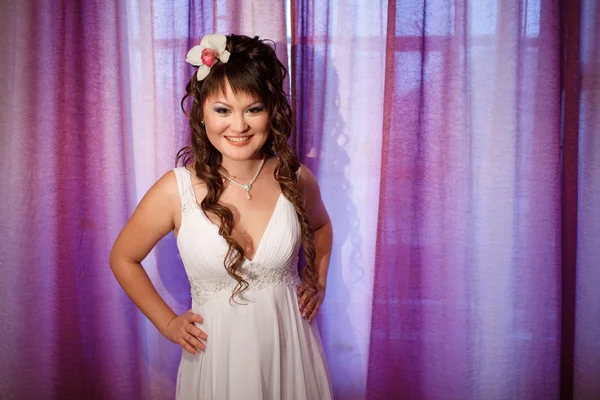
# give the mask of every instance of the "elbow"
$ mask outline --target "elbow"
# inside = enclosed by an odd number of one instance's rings
[[[116,241],[113,245],[109,254],[109,264],[111,269],[115,275],[120,268],[123,264],[124,262],[124,258],[122,253],[119,249],[117,244]]]
[[[111,268],[112,271],[114,272],[118,263],[118,256],[114,246],[114,244],[109,254],[109,264]]]

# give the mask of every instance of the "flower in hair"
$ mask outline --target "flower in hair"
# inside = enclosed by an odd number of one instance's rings
[[[194,46],[187,54],[186,61],[192,65],[198,67],[197,76],[197,80],[200,81],[206,77],[210,71],[210,69],[215,63],[217,59],[224,63],[228,61],[230,56],[230,52],[226,50],[226,43],[227,39],[225,35],[221,34],[210,34],[203,37],[199,45]]]

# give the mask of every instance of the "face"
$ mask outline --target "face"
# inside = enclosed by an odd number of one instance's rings
[[[226,81],[225,92],[207,98],[203,107],[205,129],[210,142],[223,156],[223,160],[229,159],[235,161],[242,161],[261,157],[261,150],[269,136],[269,116],[264,104],[260,99],[244,94],[235,95]]]

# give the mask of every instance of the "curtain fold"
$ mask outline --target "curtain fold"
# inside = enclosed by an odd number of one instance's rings
[[[581,0],[580,58],[579,129],[578,174],[579,180],[578,197],[577,262],[575,293],[576,305],[574,316],[575,323],[573,387],[574,399],[581,400],[600,399],[600,302],[600,274],[599,270],[600,250],[598,243],[600,243],[600,57],[600,3],[592,0]]]
[[[331,218],[334,231],[334,243],[328,277],[327,296],[318,320],[332,376],[332,382],[336,398],[345,399],[359,399],[365,396],[366,375],[370,330],[373,272],[379,184],[383,98],[383,82],[385,63],[385,11],[384,2],[347,1],[343,3],[305,0],[298,1],[292,0],[291,14],[292,18],[292,83],[296,129],[293,144],[301,159],[318,177],[323,198]]]
[[[0,169],[2,184],[0,268],[0,337],[0,397],[10,399],[171,399],[175,392],[175,374],[180,355],[179,347],[166,341],[123,293],[108,267],[108,255],[114,239],[144,193],[164,173],[174,166],[176,151],[187,142],[189,131],[179,105],[193,68],[184,63],[186,52],[206,34],[216,31],[254,33],[284,44],[278,48],[282,60],[287,60],[284,4],[274,8],[270,1],[141,1],[99,2],[9,2],[1,16],[1,54],[10,61],[3,75],[0,95],[2,139]],[[172,234],[163,239],[143,263],[161,295],[179,313],[190,307],[189,289]]]
[[[367,391],[368,398],[385,399],[400,393],[411,399],[499,398],[557,398],[559,386],[560,310],[560,113],[558,47],[558,2],[545,0],[538,4],[514,2],[461,2],[388,3],[387,59],[381,181],[373,306]]]
[[[3,32],[2,56],[11,61],[2,79],[8,90],[2,92],[2,158],[0,162],[0,177],[2,181],[1,236],[0,301],[2,305],[0,391],[2,398],[73,398],[79,393],[81,398],[135,398],[141,387],[137,374],[139,349],[117,338],[136,335],[133,312],[125,304],[125,297],[114,281],[107,263],[114,232],[128,213],[123,207],[131,194],[124,182],[128,173],[123,150],[126,140],[127,116],[123,110],[128,99],[122,95],[125,84],[120,83],[123,29],[122,10],[117,3],[65,2],[59,4],[47,2],[12,2],[2,14],[2,25],[10,25],[11,33]]]

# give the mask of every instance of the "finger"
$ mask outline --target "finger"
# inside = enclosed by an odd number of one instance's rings
[[[300,309],[302,309],[305,303],[306,299],[306,297],[304,293],[303,295],[299,296],[298,301],[298,303],[300,307]]]
[[[202,340],[207,340],[208,335],[202,330],[192,325],[192,327],[187,332],[196,337],[197,337]]]
[[[309,314],[315,306],[317,304],[317,300],[315,297],[311,297],[307,302],[305,306],[305,308],[303,312],[303,316],[305,316]]]
[[[191,354],[193,355],[197,355],[198,354],[198,350],[196,349],[186,341],[182,338],[181,338],[179,342],[180,345],[187,351]]]
[[[318,302],[317,298],[315,297],[311,297],[306,304],[306,308],[309,310],[312,310]]]
[[[320,304],[316,304],[312,311],[308,317],[307,319],[309,323],[310,322],[314,319],[318,312],[320,308]]]
[[[304,302],[308,293],[306,290],[306,289],[303,285],[298,291],[298,296],[299,304],[302,305],[303,305]]]
[[[318,312],[322,303],[322,301],[317,298],[316,298],[307,316],[307,320],[312,320]]]
[[[201,323],[203,322],[203,318],[201,316],[190,311],[187,316],[187,321],[191,323]]]
[[[306,306],[307,308],[308,302],[309,302],[312,297],[313,299],[312,293],[311,293],[307,290],[306,290],[301,297],[299,303],[301,307],[300,308],[302,311]]]
[[[203,343],[196,337],[192,335],[188,334],[184,338],[186,342],[190,345],[195,348],[203,351],[206,349],[206,345]]]
[[[297,292],[300,297],[303,293],[304,293],[306,289],[304,284],[302,284],[298,287]]]

